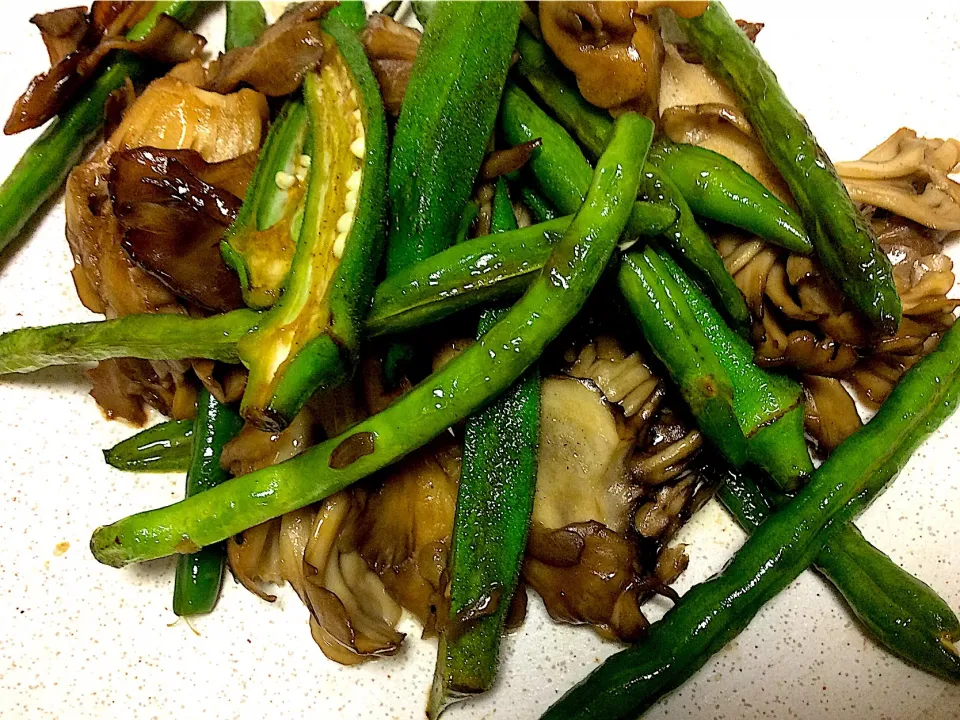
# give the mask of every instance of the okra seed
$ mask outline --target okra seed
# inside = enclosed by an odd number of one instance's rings
[[[296,183],[296,177],[289,173],[282,171],[278,171],[275,176],[275,182],[278,187],[283,190],[288,190]]]
[[[343,213],[338,220],[336,228],[339,233],[344,233],[348,232],[352,225],[353,219],[353,212],[348,211]]]
[[[347,211],[352,213],[355,209],[357,204],[358,196],[358,192],[355,190],[349,190],[346,195],[345,200],[345,206]]]
[[[312,159],[310,155],[302,154],[299,159],[299,163],[302,168],[310,168]]]
[[[350,150],[355,157],[359,158],[363,158],[365,151],[365,141],[362,135],[352,142],[350,146]]]
[[[362,178],[362,171],[358,167],[349,177],[346,183],[346,189],[349,191],[358,191],[360,187]]]
[[[332,251],[336,259],[341,259],[344,251],[347,236],[347,232],[342,232],[337,235]]]

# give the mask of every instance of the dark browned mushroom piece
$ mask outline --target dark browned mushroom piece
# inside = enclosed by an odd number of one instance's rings
[[[175,64],[198,56],[206,42],[203,37],[186,29],[169,15],[160,15],[150,33],[143,40],[133,41],[126,39],[124,33],[134,25],[150,7],[150,3],[95,3],[90,13],[81,18],[76,8],[35,16],[33,21],[41,31],[52,65],[50,69],[34,77],[21,97],[15,102],[4,128],[4,134],[13,134],[42,125],[57,114],[90,80],[111,52],[118,50],[139,54],[162,63]]]
[[[122,244],[134,262],[157,278],[179,296],[209,310],[223,312],[243,306],[239,280],[222,260],[219,246],[223,233],[236,216],[242,202],[239,197],[205,180],[244,176],[249,179],[255,159],[247,155],[217,164],[207,164],[198,153],[188,150],[166,150],[144,147],[119,152],[111,156],[109,185],[114,212],[124,233]]]

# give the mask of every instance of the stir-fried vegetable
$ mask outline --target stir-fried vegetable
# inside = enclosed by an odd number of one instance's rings
[[[97,76],[90,88],[67,109],[58,116],[28,149],[0,187],[0,253],[16,238],[27,223],[41,207],[60,187],[73,166],[84,156],[87,144],[102,126],[104,118],[104,107],[110,94],[123,86],[127,78],[139,79],[145,77],[149,70],[149,63],[134,56],[122,54]],[[156,3],[147,16],[129,31],[127,39],[140,40],[147,36],[161,13],[185,21],[197,6],[188,0],[176,0]]]
[[[300,99],[288,101],[274,121],[260,154],[258,163],[242,206],[221,244],[224,260],[239,276],[245,303],[252,308],[266,308],[272,306],[280,296],[288,277],[300,228],[309,169],[304,152],[308,128],[306,108]]]
[[[216,399],[204,388],[199,394],[192,436],[192,452],[186,479],[186,496],[190,497],[216,486],[229,478],[230,474],[221,467],[221,455],[223,448],[240,430],[243,424],[237,412]],[[225,555],[223,545],[213,545],[179,557],[175,576],[173,611],[177,616],[189,616],[212,612],[219,596],[224,568]]]
[[[189,468],[192,449],[194,424],[192,420],[169,420],[142,431],[109,449],[103,451],[105,460],[108,464],[120,470],[136,472],[170,472],[185,471]]]
[[[680,286],[670,275],[662,258],[650,247],[642,252],[632,252],[624,257],[618,277],[620,289],[654,352],[667,368],[701,427],[721,453],[736,466],[746,462],[747,443],[734,410],[734,390],[729,376],[684,298]]]
[[[608,262],[627,221],[639,183],[639,175],[652,135],[652,123],[630,112],[619,118],[610,145],[598,164],[588,197],[539,275],[518,303],[479,341],[382,412],[289,461],[229,481],[213,489],[169,507],[140,514],[96,530],[90,548],[101,563],[116,566],[193,550],[219,541],[280,514],[322,499],[418,448],[456,422],[484,406],[520,377],[583,305]]]
[[[690,312],[686,319],[697,322],[709,341],[711,348],[730,377],[734,393],[734,409],[747,443],[747,459],[767,471],[779,488],[791,492],[797,490],[813,470],[804,435],[804,412],[801,387],[786,376],[761,369],[755,365],[749,343],[732,331],[695,285],[667,255],[661,253],[661,259],[668,274],[677,284]]]
[[[438,2],[431,9],[431,18],[413,66],[396,129],[390,163],[390,223],[386,257],[386,275],[393,275],[449,246],[454,239],[493,128],[519,24],[520,4],[513,2],[490,2],[476,3]],[[387,356],[387,374],[396,383],[413,352],[410,346],[394,345]]]
[[[765,150],[787,183],[798,205],[818,256],[833,278],[862,313],[883,334],[895,334],[901,320],[902,306],[894,284],[890,262],[878,246],[871,230],[851,201],[831,161],[820,147],[805,121],[785,96],[774,74],[755,47],[718,2],[711,2],[705,13],[693,19],[678,18],[678,23],[707,66],[735,92]]]
[[[634,718],[688,678],[747,625],[766,602],[791,583],[816,558],[831,537],[833,526],[849,521],[896,476],[915,448],[953,412],[960,396],[960,330],[953,329],[945,336],[938,349],[909,371],[874,418],[840,446],[816,472],[796,498],[761,525],[718,576],[691,589],[651,630],[645,642],[614,655],[546,712],[543,718]]]
[[[226,5],[226,24],[225,47],[228,51],[234,48],[252,46],[268,27],[264,9],[261,3],[256,0],[234,0]]]
[[[462,698],[488,690],[495,679],[499,663],[500,640],[520,574],[535,495],[540,424],[540,377],[535,366],[486,409],[467,420],[456,514],[452,535],[453,550],[450,565],[450,617],[439,637],[437,663],[427,711],[428,717],[435,718],[450,704]],[[503,179],[497,184],[492,213],[492,232],[496,233],[516,228],[515,214]],[[493,327],[506,309],[484,310],[477,331],[481,336]]]
[[[310,174],[303,218],[289,276],[282,296],[252,335],[241,343],[239,353],[250,374],[240,411],[245,419],[261,428],[275,430],[286,426],[316,390],[336,386],[349,374],[359,348],[360,329],[373,289],[373,274],[382,248],[386,175],[386,126],[380,94],[362,47],[351,30],[332,17],[324,23],[325,30],[336,40],[336,50],[328,51],[319,70],[305,78],[304,97],[311,130]]]
[[[89,545],[97,561],[114,567],[179,554],[172,609],[180,616],[211,612],[218,599],[226,556],[239,583],[269,602],[268,584],[289,582],[309,612],[311,635],[326,656],[348,666],[399,651],[404,608],[439,642],[427,716],[491,688],[499,670],[502,635],[524,612],[527,587],[539,594],[554,621],[588,624],[604,637],[637,644],[612,656],[547,712],[546,718],[634,718],[691,675],[749,623],[762,606],[812,564],[838,589],[867,631],[894,654],[944,679],[960,679],[960,621],[938,595],[867,542],[852,522],[960,400],[960,330],[955,330],[954,270],[942,243],[960,224],[960,143],[900,131],[860,161],[840,166],[851,195],[751,43],[762,25],[734,24],[719,3],[413,3],[425,33],[392,21],[400,2],[369,19],[361,0],[291,4],[272,25],[261,3],[237,1],[226,9],[226,52],[207,62],[198,56],[206,41],[177,22],[191,13],[187,3],[99,3],[35,16],[52,64],[15,103],[7,133],[54,121],[0,188],[0,252],[52,192],[107,114],[105,140],[67,179],[67,229],[78,296],[107,320],[0,333],[0,374],[92,361],[93,396],[107,415],[145,424],[149,406],[172,418],[104,451],[106,463],[121,470],[187,471],[185,500],[96,529]],[[719,497],[751,536],[724,571],[680,597],[670,588],[689,560],[674,535],[726,476]],[[642,604],[654,594],[672,599],[673,609],[651,626]],[[147,59],[177,67],[143,89]],[[864,426],[853,393],[880,411]],[[761,470],[768,487],[757,486],[745,468]],[[815,471],[808,444],[825,462]]]
[[[810,253],[812,246],[798,217],[742,168],[731,160],[711,151],[688,145],[672,143],[660,136],[655,143],[648,158],[650,164],[669,176],[696,215],[740,227],[795,252]],[[565,70],[549,55],[546,47],[525,30],[520,30],[517,45],[520,56],[517,71],[557,119],[577,140],[589,156],[596,157],[603,148],[612,126],[610,115],[585,100]]]
[[[946,603],[927,585],[900,568],[886,555],[864,539],[856,527],[850,524],[832,535],[816,557],[815,566],[837,589],[865,628],[887,649],[913,664],[941,677],[952,680],[960,679],[960,656],[954,644],[960,639],[960,622]],[[746,531],[752,532],[769,517],[773,509],[769,495],[764,493],[749,475],[736,473],[730,476],[718,491],[720,499]]]

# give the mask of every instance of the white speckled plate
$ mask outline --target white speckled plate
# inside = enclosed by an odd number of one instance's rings
[[[418,640],[412,622],[403,628],[412,634],[397,657],[346,669],[327,660],[309,638],[306,611],[290,592],[269,606],[229,581],[215,614],[196,621],[197,636],[170,612],[173,564],[166,560],[119,572],[96,564],[86,546],[95,525],[181,498],[183,479],[174,475],[127,475],[105,467],[100,450],[131,434],[130,428],[102,419],[80,368],[56,368],[26,376],[0,378],[0,498],[0,718],[260,718],[272,712],[286,717],[421,718],[433,667],[435,643]],[[729,0],[734,15],[767,22],[758,44],[829,152],[838,159],[856,158],[904,124],[930,136],[960,135],[960,6],[947,1],[775,3]],[[683,688],[649,712],[648,718],[665,718],[940,719],[960,717],[960,688],[927,676],[887,656],[866,638],[830,588],[809,572],[765,608],[749,628]],[[960,608],[960,544],[956,540],[960,417],[956,417],[926,443],[894,485],[859,522],[865,534],[895,560],[933,585],[955,607]],[[555,626],[534,599],[527,623],[505,643],[502,681],[487,698],[451,710],[449,718],[535,718],[562,692],[617,648],[585,629]],[[62,204],[58,201],[0,263],[0,329],[94,319],[78,302],[70,278]],[[32,14],[66,2],[4,2],[0,36],[0,108],[6,109],[47,60],[37,33],[26,22]],[[743,537],[717,506],[709,505],[683,533],[693,558],[680,590],[718,570]],[[0,172],[5,176],[34,135],[0,138]],[[222,20],[214,18],[205,29],[211,39],[222,36]]]

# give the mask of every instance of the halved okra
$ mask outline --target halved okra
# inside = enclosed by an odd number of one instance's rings
[[[307,109],[300,98],[286,102],[271,128],[260,154],[259,160],[240,211],[220,244],[223,258],[239,277],[245,302],[249,307],[261,309],[271,307],[279,299],[290,271],[301,223],[306,190],[306,175],[310,156],[304,154],[308,136]]]
[[[315,391],[336,386],[348,376],[359,349],[360,334],[373,290],[374,274],[382,249],[384,230],[384,201],[386,193],[386,124],[379,89],[362,46],[353,31],[333,17],[322,24],[331,41],[319,69],[305,78],[303,96],[310,129],[308,186],[299,237],[283,293],[255,331],[241,341],[237,351],[250,373],[241,408],[243,418],[262,429],[276,430],[285,426]]]

